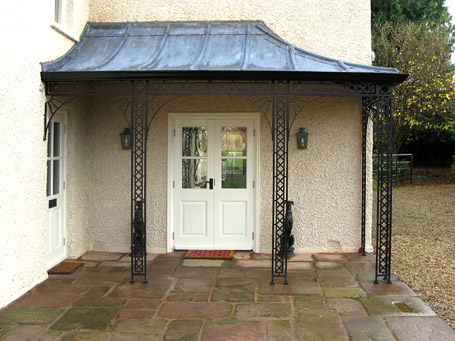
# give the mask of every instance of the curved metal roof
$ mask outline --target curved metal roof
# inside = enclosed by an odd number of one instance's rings
[[[72,49],[59,59],[42,65],[42,77],[43,81],[58,80],[109,79],[154,78],[214,78],[233,79],[252,78],[351,81],[355,79],[366,81],[400,82],[406,78],[395,69],[363,65],[345,62],[317,55],[294,46],[281,39],[262,22],[153,22],[149,23],[88,23],[79,41]]]

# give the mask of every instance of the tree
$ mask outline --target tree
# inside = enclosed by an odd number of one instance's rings
[[[436,136],[452,136],[455,140],[455,105],[454,68],[449,61],[453,45],[452,34],[453,28],[450,24],[450,17],[441,0],[389,0],[385,2],[372,0],[373,16],[377,20],[372,23],[373,41],[373,47],[376,57],[373,64],[397,68],[400,72],[409,74],[408,80],[394,89],[394,107],[393,111],[395,132],[394,137],[394,152],[398,152],[403,143],[411,136],[421,138],[429,134]],[[428,11],[424,10],[427,5]]]
[[[411,22],[432,28],[444,26],[450,29],[451,25],[451,18],[447,8],[444,5],[445,0],[372,0],[372,23],[379,23],[386,22],[396,24],[403,24]]]

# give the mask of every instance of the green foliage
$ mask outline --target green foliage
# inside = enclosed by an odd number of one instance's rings
[[[393,24],[404,24],[410,22],[427,26],[433,28],[439,27],[441,26],[450,27],[451,18],[447,8],[444,5],[444,0],[372,0],[372,18],[373,22],[387,22]]]
[[[435,137],[442,134],[455,139],[455,103],[454,68],[450,61],[452,43],[446,27],[430,29],[424,25],[409,22],[401,24],[386,22],[374,22],[373,27],[373,49],[377,55],[373,64],[397,68],[400,72],[409,74],[408,80],[394,89],[394,152],[398,152],[402,144],[411,136],[424,136],[431,132]]]

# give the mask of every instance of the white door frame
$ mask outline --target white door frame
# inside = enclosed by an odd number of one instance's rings
[[[260,155],[260,113],[256,112],[252,113],[169,113],[168,118],[168,153],[167,158],[168,162],[167,183],[167,252],[172,252],[174,249],[173,235],[174,231],[173,225],[174,215],[174,198],[173,183],[175,162],[174,159],[174,128],[176,119],[206,119],[233,120],[244,119],[253,120],[256,138],[255,151],[256,158],[255,167],[255,186],[253,195],[254,199],[253,207],[255,208],[253,232],[254,232],[253,251],[258,253],[260,242]]]
[[[65,109],[61,109],[53,118],[53,122],[57,117],[61,123],[62,121],[62,143],[61,147],[62,157],[61,159],[62,161],[61,188],[63,201],[62,206],[62,212],[63,216],[62,221],[63,226],[62,228],[63,240],[63,244],[64,250],[61,258],[50,263],[49,264],[46,258],[46,269],[48,270],[67,258],[68,253],[67,244],[67,217],[66,213],[67,209],[67,193],[66,189],[67,179],[67,154],[68,156],[67,147],[67,117],[68,111]],[[48,242],[47,238],[50,236],[46,234],[46,242]],[[49,224],[49,215],[46,223]],[[45,200],[48,206],[48,199]],[[49,143],[49,138],[46,142]],[[46,148],[46,154],[48,149]]]

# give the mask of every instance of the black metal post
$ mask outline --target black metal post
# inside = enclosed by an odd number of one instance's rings
[[[284,277],[284,284],[288,284],[287,277],[287,245],[288,243],[285,231],[285,225],[286,203],[288,199],[288,159],[289,125],[289,82],[274,82],[272,86],[273,99],[272,116],[273,165],[273,195],[272,236],[272,256],[271,285],[274,285],[274,277]]]
[[[149,85],[147,81],[134,81],[133,88],[131,112],[132,137],[131,162],[131,279],[130,283],[134,283],[134,275],[143,275],[143,283],[147,283],[146,268],[146,170],[146,146],[147,134],[148,112],[148,104],[147,97]]]
[[[377,102],[377,109],[375,113],[376,125],[377,166],[377,217],[376,250],[376,260],[375,283],[378,284],[378,277],[382,277],[389,285],[391,282],[390,278],[391,270],[391,248],[392,226],[392,143],[393,131],[392,108],[392,96],[381,96]]]

